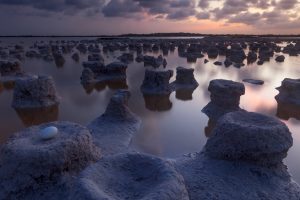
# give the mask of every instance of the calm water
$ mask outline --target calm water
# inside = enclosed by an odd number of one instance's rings
[[[300,78],[300,57],[290,57],[286,55],[285,63],[277,63],[273,60],[261,66],[249,65],[239,69],[232,67],[228,68],[212,65],[215,60],[223,61],[225,57],[220,57],[204,65],[202,59],[198,59],[197,63],[187,63],[186,59],[178,57],[177,51],[166,56],[168,64],[167,69],[175,69],[178,65],[195,68],[195,77],[199,83],[199,87],[194,91],[191,100],[182,100],[182,95],[174,93],[162,100],[144,98],[140,91],[140,86],[143,80],[145,68],[142,63],[130,63],[127,72],[127,85],[132,94],[129,104],[131,110],[140,116],[143,122],[140,132],[133,138],[132,147],[141,151],[164,157],[175,157],[187,153],[200,151],[206,142],[208,119],[200,110],[209,102],[208,83],[212,80],[218,78],[240,81],[245,78],[263,79],[266,83],[262,86],[246,84],[246,94],[241,97],[241,108],[250,111],[276,116],[277,110],[277,104],[274,98],[278,93],[275,88],[281,85],[281,81],[285,78]],[[74,121],[84,125],[103,113],[109,100],[113,93],[115,88],[121,86],[114,84],[107,86],[100,86],[92,90],[85,90],[80,83],[80,77],[82,69],[81,62],[87,60],[87,55],[81,55],[80,63],[73,62],[69,55],[65,55],[66,62],[64,66],[60,68],[56,67],[54,63],[36,59],[26,59],[22,62],[23,70],[36,74],[47,74],[53,76],[58,92],[61,97],[61,103],[58,108],[44,113],[17,113],[11,106],[13,90],[3,89],[0,93],[0,137],[1,143],[14,132],[22,129],[27,126],[45,121],[58,120]],[[298,157],[300,150],[300,120],[291,119],[287,121],[283,120],[288,126],[293,134],[294,144],[285,161],[295,180],[300,184],[300,161]],[[26,46],[36,39],[14,38],[10,39],[2,38],[0,46],[8,43],[15,44],[23,41]],[[116,59],[120,52],[105,54],[106,63]],[[175,80],[175,75],[171,80]],[[124,87],[124,83],[120,85]]]

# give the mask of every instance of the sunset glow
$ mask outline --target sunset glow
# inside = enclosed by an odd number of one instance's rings
[[[144,33],[165,32],[187,32],[221,34],[227,33],[258,34],[300,34],[300,21],[299,17],[300,5],[299,0],[252,0],[248,1],[232,0],[156,0],[152,1],[144,0],[89,0],[53,1],[49,0],[40,2],[36,0],[20,1],[16,1],[0,0],[1,8],[0,17],[0,25],[4,28],[1,35],[39,34],[43,35],[50,34],[61,34],[79,35],[84,34],[88,35],[103,34]]]

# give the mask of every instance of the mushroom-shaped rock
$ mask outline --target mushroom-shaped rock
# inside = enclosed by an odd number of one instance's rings
[[[144,95],[153,95],[160,94],[164,95],[169,94],[172,92],[172,88],[170,84],[169,83],[170,78],[173,76],[173,72],[172,70],[162,71],[158,71],[146,70],[145,73],[145,75],[143,83],[141,87],[141,90]]]
[[[21,79],[16,81],[16,85],[15,85],[12,105],[13,107],[18,109],[25,108],[32,108],[47,107],[57,105],[59,104],[59,99],[58,97],[53,79],[49,76],[35,76],[30,78],[22,80]]]
[[[178,173],[172,163],[155,157],[141,154],[120,154],[120,155],[105,157],[98,162],[90,166],[82,172],[74,188],[72,198],[75,199],[98,200],[103,199],[119,200],[123,199],[146,200],[154,199],[161,200],[189,200],[188,196],[182,176]]]
[[[129,91],[125,90],[118,90],[112,97],[106,109],[105,113],[90,123],[88,126],[94,139],[95,144],[101,148],[103,154],[107,154],[109,155],[123,152],[128,150],[129,145],[132,137],[134,133],[138,131],[141,122],[139,118],[133,113],[132,113],[128,107],[128,100],[130,95]]]
[[[267,166],[281,164],[283,159],[287,156],[287,152],[293,143],[293,140],[290,132],[286,125],[275,118],[256,113],[241,111],[229,113],[220,118],[216,126],[213,131],[212,136],[209,138],[205,147],[205,153],[212,158],[233,161],[244,161],[254,163],[260,165]]]
[[[198,86],[198,83],[194,77],[194,69],[190,68],[178,67],[176,69],[176,81],[173,82],[176,88],[194,88]]]
[[[0,176],[1,182],[0,199],[17,199],[32,195],[34,193],[38,193],[45,187],[47,188],[54,184],[57,184],[61,177],[69,173],[76,173],[83,169],[100,158],[100,150],[93,145],[92,137],[87,128],[77,124],[68,122],[52,122],[54,123],[44,124],[39,126],[35,126],[15,134],[6,144],[4,144],[0,152]],[[46,140],[39,135],[48,127],[55,127],[58,131],[55,137],[50,138]]]
[[[243,84],[238,82],[230,81],[231,80],[215,79],[217,80],[212,80],[209,85],[208,90],[211,94],[210,96],[211,100],[202,110],[211,120],[216,121],[223,115],[226,113],[240,110],[239,104],[240,102],[240,96],[244,94],[245,94],[245,88]]]
[[[279,91],[279,93],[275,98],[278,104],[289,104],[293,105],[300,106],[300,79],[291,79],[287,78],[283,80],[281,86],[277,88]]]

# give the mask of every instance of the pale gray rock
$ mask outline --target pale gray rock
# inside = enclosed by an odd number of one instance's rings
[[[114,154],[128,151],[128,147],[134,134],[138,131],[140,126],[141,120],[133,113],[132,113],[128,107],[128,100],[130,96],[129,91],[123,90],[118,90],[112,97],[106,109],[105,113],[98,118],[91,122],[88,127],[94,139],[95,144],[100,147],[104,155],[110,155]]]
[[[274,200],[281,199],[298,200],[300,197],[300,188],[291,178],[282,160],[286,157],[287,152],[292,145],[292,139],[291,134],[285,124],[274,118],[255,113],[250,113],[243,111],[229,113],[220,118],[205,146],[201,153],[191,154],[176,160],[177,169],[180,171],[184,178],[190,199],[198,199],[209,200],[213,199],[232,200],[237,200],[241,199],[245,200],[262,199]]]
[[[100,158],[100,152],[98,148],[94,146],[91,135],[86,127],[70,122],[54,122],[32,127],[15,134],[7,143],[3,145],[0,151],[0,178],[1,182],[0,199],[53,199],[58,198],[57,194],[61,194],[60,186],[64,188],[64,177],[77,173]],[[58,134],[54,139],[44,140],[39,136],[40,131],[49,126],[55,126],[58,130]],[[53,188],[58,189],[56,194]]]
[[[213,158],[227,160],[240,160],[253,163],[260,165],[276,165],[282,163],[282,160],[286,157],[288,149],[293,145],[293,140],[290,132],[286,125],[275,118],[251,112],[240,111],[238,112],[232,112],[225,115],[219,119],[211,137],[208,140],[205,146],[205,151],[207,155]]]
[[[74,188],[72,199],[100,200],[104,199],[119,200],[124,199],[139,200],[187,200],[189,199],[182,176],[178,173],[171,162],[156,157],[140,154],[120,154],[120,155],[105,157],[95,164],[89,167],[81,173],[77,183]]]

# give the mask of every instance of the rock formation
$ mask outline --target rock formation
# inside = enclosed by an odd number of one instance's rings
[[[12,107],[17,108],[15,109],[33,108],[37,108],[54,106],[59,104],[59,100],[53,79],[49,76],[34,76],[34,77],[23,80],[17,80],[15,85],[13,98]]]
[[[208,90],[211,94],[210,96],[211,100],[202,110],[202,112],[206,114],[211,120],[216,121],[223,115],[226,113],[240,110],[239,104],[241,95],[245,94],[245,88],[243,84],[241,83],[231,81],[227,80],[217,79],[216,80],[212,80],[209,85]]]
[[[172,88],[169,82],[170,78],[173,76],[173,72],[172,70],[162,71],[158,71],[146,70],[145,73],[145,75],[143,83],[141,87],[141,90],[144,95],[166,95],[171,93],[172,92]]]

